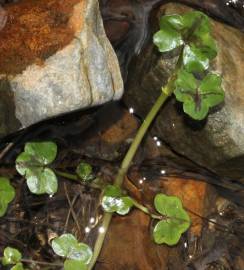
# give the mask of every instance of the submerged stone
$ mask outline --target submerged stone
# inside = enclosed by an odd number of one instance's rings
[[[26,127],[41,120],[79,109],[89,107],[120,98],[123,92],[123,84],[116,56],[105,34],[97,0],[75,0],[55,1],[43,0],[38,1],[30,0],[22,0],[17,3],[5,6],[5,12],[6,18],[4,26],[0,32],[0,112],[1,116],[0,123],[0,137],[21,128]]]
[[[152,132],[161,138],[177,152],[187,157],[200,165],[227,177],[237,178],[242,182],[244,171],[244,85],[243,75],[244,51],[243,45],[244,41],[244,34],[238,30],[224,24],[212,20],[212,24],[213,34],[217,42],[218,48],[218,55],[211,69],[223,77],[223,87],[225,91],[225,102],[220,106],[212,110],[205,121],[198,122],[189,118],[183,113],[182,104],[176,102],[173,98],[168,101],[162,109],[157,118],[153,126]],[[140,56],[136,60],[133,78],[128,81],[128,88],[125,99],[128,105],[134,107],[136,113],[144,117],[147,113],[159,95],[162,87],[166,82],[171,71],[173,70],[178,57],[177,53],[160,54],[150,40],[150,45],[145,47]],[[191,9],[179,4],[162,5],[158,13],[158,17],[163,14],[183,13]],[[154,32],[159,28],[155,25]]]

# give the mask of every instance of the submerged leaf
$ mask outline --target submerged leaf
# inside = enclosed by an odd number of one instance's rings
[[[4,255],[3,253],[4,257],[2,259],[2,264],[4,265],[15,264],[19,262],[20,262],[20,261],[22,257],[22,255],[17,249],[9,247],[6,247],[4,250]]]
[[[0,177],[0,217],[2,217],[5,213],[7,209],[9,203],[14,199],[15,195],[15,190],[10,183],[9,179],[4,177]]]
[[[121,215],[124,215],[128,213],[133,205],[133,200],[129,196],[125,196],[123,195],[121,190],[119,187],[112,185],[107,185],[104,191],[102,201],[102,206],[104,210],[104,211],[112,213],[113,212],[115,212]]]
[[[46,193],[51,195],[57,191],[57,179],[55,174],[52,169],[45,167],[53,162],[56,157],[57,153],[57,145],[52,142],[36,142],[34,143],[26,143],[24,150],[24,152],[20,153],[16,160],[16,168],[18,172],[22,175],[26,177],[28,186],[31,192],[35,194],[42,194]]]
[[[184,209],[183,210],[182,204],[179,198],[172,196],[168,196],[164,194],[157,194],[154,200],[154,204],[157,211],[162,215],[164,219],[158,222],[154,228],[153,233],[154,240],[157,244],[161,244],[165,243],[168,245],[173,245],[177,244],[180,238],[182,233],[183,233],[189,228],[190,224],[190,219],[188,215]]]

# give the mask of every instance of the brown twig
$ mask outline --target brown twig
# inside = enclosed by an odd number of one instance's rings
[[[71,203],[70,197],[68,193],[67,186],[65,182],[64,184],[64,189],[67,200],[69,204],[70,210],[72,214],[72,216],[76,224],[78,231],[80,235],[82,234],[80,226],[78,221],[77,218],[76,214],[73,208],[72,201]]]

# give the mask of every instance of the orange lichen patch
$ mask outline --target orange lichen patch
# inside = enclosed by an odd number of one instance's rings
[[[191,218],[191,233],[196,236],[200,236],[202,228],[203,220],[198,216],[204,216],[207,190],[209,186],[208,183],[191,180],[187,180],[176,178],[170,178],[170,180],[164,182],[164,186],[168,195],[173,195],[179,197],[182,201],[185,208],[189,210],[188,212]],[[192,214],[196,213],[197,215]]]
[[[79,20],[79,27],[82,27],[82,18],[77,16],[76,12],[75,19],[70,23],[76,4],[84,2],[84,0],[29,0],[23,0],[17,3],[9,5],[5,7],[8,17],[6,25],[0,32],[0,73],[15,74],[21,73],[27,66],[33,63],[40,64],[47,58],[70,43],[74,36],[74,32],[78,29],[72,27],[75,20]],[[78,11],[82,11],[80,7]]]
[[[121,119],[120,119],[113,125],[104,132],[102,134],[102,139],[107,142],[111,144],[121,143],[122,142],[127,139],[136,132],[137,128],[138,128],[139,124],[135,117],[134,117],[127,111],[125,111]]]

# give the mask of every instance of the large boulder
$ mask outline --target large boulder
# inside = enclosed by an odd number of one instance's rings
[[[152,132],[161,138],[177,152],[189,158],[199,164],[225,176],[244,179],[244,79],[243,75],[244,63],[244,34],[238,30],[224,24],[212,20],[213,30],[213,34],[217,41],[219,53],[211,68],[223,76],[223,87],[225,91],[225,104],[211,111],[208,117],[205,121],[198,122],[190,119],[183,113],[181,104],[177,103],[173,98],[163,107],[154,124]],[[134,107],[136,113],[144,117],[160,93],[161,86],[164,85],[170,73],[174,68],[178,56],[173,54],[161,55],[150,41],[141,54],[144,57],[139,56],[134,64],[133,76],[128,82],[126,95],[125,99],[128,105]],[[169,4],[161,6],[159,10],[158,16],[163,14],[182,13],[190,10],[190,8],[177,4]]]
[[[123,84],[117,59],[115,54],[105,34],[97,0],[38,0],[23,0],[13,4],[6,5],[2,11],[0,38],[0,137],[21,128],[47,118],[79,109],[101,104],[111,100],[116,100],[120,98],[123,92]]]

